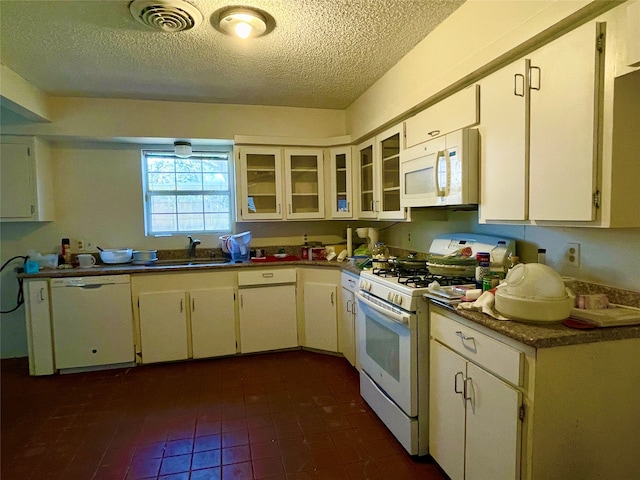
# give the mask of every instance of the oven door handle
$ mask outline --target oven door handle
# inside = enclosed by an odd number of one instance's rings
[[[358,292],[356,292],[357,299],[362,302],[366,305],[371,308],[385,317],[390,319],[406,327],[409,323],[408,315],[401,315],[394,312],[390,310],[383,308],[371,301],[364,297]]]

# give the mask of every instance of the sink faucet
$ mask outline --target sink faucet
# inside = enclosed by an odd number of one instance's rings
[[[196,256],[196,248],[201,242],[198,238],[195,239],[190,236],[188,236],[189,240],[189,247],[188,254],[189,258],[195,258]]]

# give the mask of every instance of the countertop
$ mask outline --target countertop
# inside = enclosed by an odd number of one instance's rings
[[[551,324],[539,325],[522,323],[517,321],[505,321],[497,320],[483,313],[466,310],[460,310],[437,304],[440,307],[453,312],[461,317],[529,346],[536,348],[547,348],[579,344],[636,338],[640,338],[640,325],[632,326],[597,328],[587,330],[570,328],[562,324]],[[18,274],[19,278],[29,279],[42,278],[56,278],[90,276],[130,274],[151,274],[158,273],[207,271],[252,268],[268,268],[289,266],[296,267],[312,267],[335,268],[352,272],[358,276],[361,270],[347,262],[340,262],[321,260],[300,260],[290,261],[212,264],[180,265],[155,265],[151,266],[127,264],[109,265],[100,265],[92,268],[46,269],[36,274]]]
[[[568,327],[561,323],[547,324],[543,325],[524,323],[513,320],[504,321],[495,319],[483,313],[469,310],[457,310],[452,307],[447,307],[437,304],[441,308],[454,312],[455,314],[529,346],[536,348],[547,348],[581,344],[637,338],[640,338],[640,325],[586,329],[577,329]]]
[[[269,268],[286,266],[303,267],[320,267],[356,270],[358,275],[360,270],[346,262],[340,262],[321,260],[299,260],[270,262],[229,263],[213,264],[175,265],[156,264],[152,265],[115,264],[111,265],[101,264],[90,268],[44,269],[35,274],[18,273],[18,278],[30,279],[39,278],[56,278],[110,275],[131,274],[151,274],[156,273],[208,271],[245,268]]]

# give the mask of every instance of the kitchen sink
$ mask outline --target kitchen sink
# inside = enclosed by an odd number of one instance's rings
[[[152,266],[164,267],[169,266],[185,266],[208,265],[222,265],[230,263],[227,260],[218,258],[198,258],[196,259],[177,259],[159,260],[153,263]]]

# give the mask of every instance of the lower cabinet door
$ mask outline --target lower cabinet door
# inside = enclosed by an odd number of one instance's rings
[[[467,363],[467,397],[469,397],[466,408],[466,456],[465,460],[466,480],[481,480],[486,479],[503,480],[520,478],[519,472],[520,468],[519,455],[520,450],[521,424],[519,417],[519,408],[522,403],[521,393],[501,380],[475,365]]]
[[[239,310],[240,332],[240,347],[242,353],[264,351],[294,347],[298,346],[296,311],[296,285],[281,285],[275,286],[252,288],[244,288],[239,291],[240,301]]]
[[[190,290],[190,309],[193,358],[203,358],[235,354],[236,350],[235,308],[234,293],[234,288],[230,287]]]
[[[338,321],[338,351],[342,353],[352,366],[356,366],[355,330],[355,297],[353,292],[345,288],[342,288],[342,309]]]
[[[462,357],[448,349],[438,342],[431,340],[430,345],[429,431],[429,447],[431,455],[452,480],[463,480],[465,476],[465,417],[464,378],[466,370],[466,361]]]
[[[337,352],[338,348],[337,321],[337,285],[332,284],[305,282],[304,290],[305,346],[327,351]]]
[[[164,291],[162,292],[142,293],[139,297],[139,310],[141,341],[142,363],[150,363],[188,359],[187,314],[186,295],[184,291]]]

